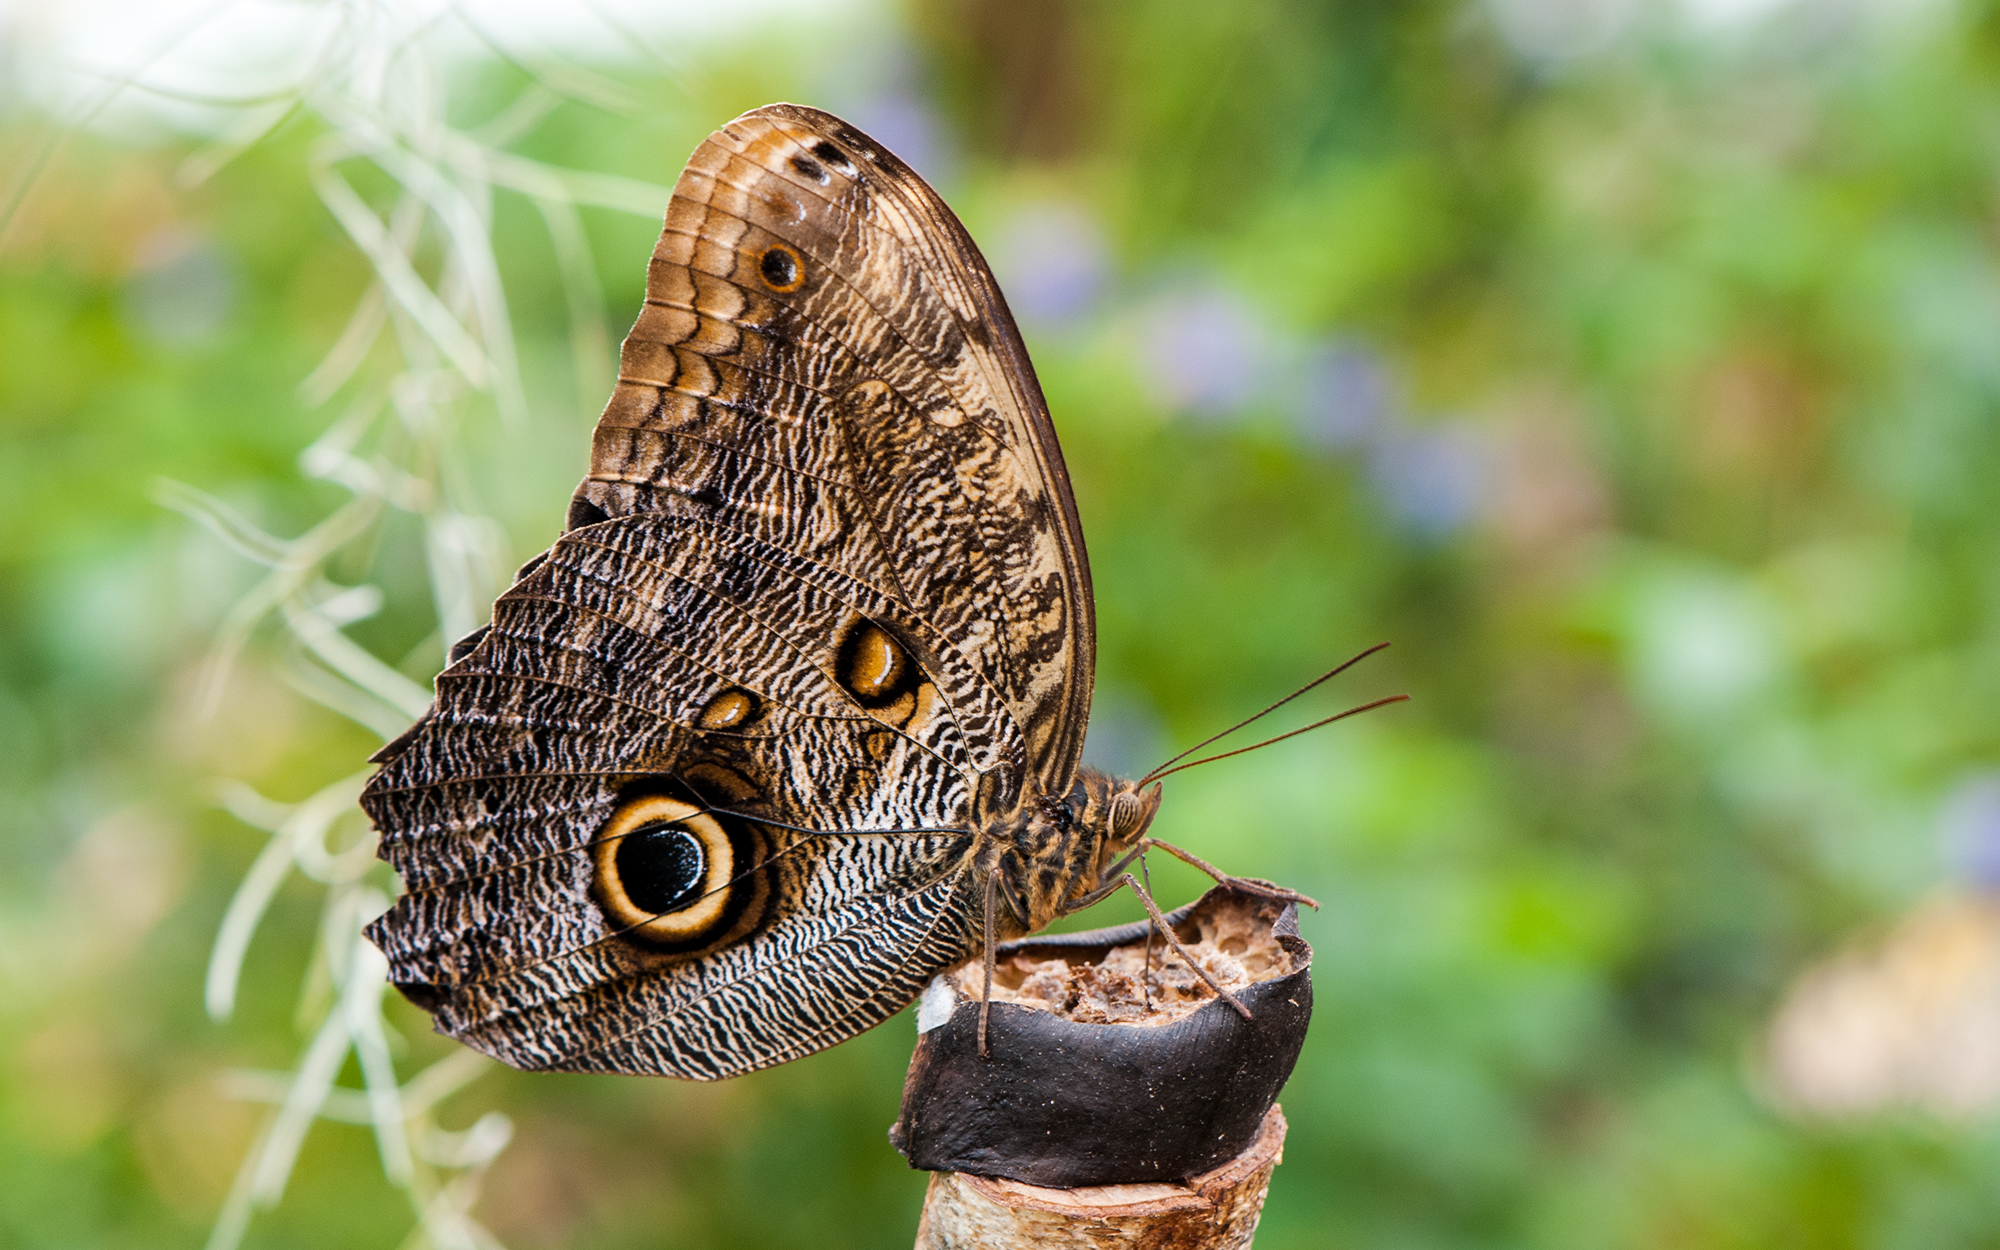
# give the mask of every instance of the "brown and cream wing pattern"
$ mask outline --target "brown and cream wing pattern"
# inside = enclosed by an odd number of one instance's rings
[[[873,140],[824,111],[776,104],[736,119],[698,147],[678,183],[650,271],[646,306],[624,347],[619,385],[595,435],[591,473],[577,494],[575,520],[642,510],[696,510],[875,586],[918,612],[981,672],[1027,737],[1024,755],[1000,764],[992,752],[1013,749],[968,724],[984,768],[1045,793],[1063,793],[1080,757],[1095,658],[1092,596],[1080,527],[1046,404],[997,284],[958,220],[918,175]]]
[[[741,117],[703,143],[681,179],[567,531],[496,604],[492,625],[455,647],[429,716],[380,755],[385,765],[362,799],[407,892],[371,930],[400,989],[433,1011],[440,1028],[519,1066],[721,1077],[806,1054],[880,1022],[976,943],[978,906],[963,871],[975,808],[1068,789],[1087,713],[1093,641],[1087,566],[1053,431],[1014,326],[977,251],[937,196],[887,151],[827,114],[779,105]]]
[[[898,673],[871,685],[869,661],[912,627],[888,599],[744,535],[703,533],[681,519],[637,514],[568,533],[497,602],[492,626],[441,676],[433,712],[388,758],[362,800],[382,831],[383,852],[405,876],[405,894],[372,931],[399,987],[433,1011],[440,1029],[521,1067],[722,1077],[796,1057],[839,1041],[897,1011],[936,969],[964,957],[974,926],[963,870],[972,775],[930,677],[904,650]],[[714,882],[717,911],[680,931],[650,934],[647,927],[699,909],[646,904],[637,888],[606,898],[606,835],[649,805],[694,818],[711,860],[733,864]]]

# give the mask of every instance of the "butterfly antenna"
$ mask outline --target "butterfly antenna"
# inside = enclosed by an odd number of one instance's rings
[[[1180,771],[1263,748],[1343,719],[1387,705],[1409,700],[1409,694],[1397,694],[1354,707],[1299,728],[1252,745],[1192,761],[1169,768],[1164,766],[1146,778],[1146,782],[1155,781]]]
[[[1142,787],[1172,771],[1180,771],[1172,766],[1194,753],[1245,727],[1307,693],[1313,689],[1357,664],[1362,660],[1391,645],[1386,641],[1371,646],[1288,695],[1242,721],[1195,744],[1161,764],[1139,781],[1137,785]],[[1322,720],[1319,724],[1330,723]],[[1272,739],[1273,743],[1281,739]]]

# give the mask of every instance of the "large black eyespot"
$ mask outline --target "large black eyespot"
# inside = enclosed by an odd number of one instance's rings
[[[667,794],[643,793],[620,804],[593,843],[594,892],[614,930],[658,947],[679,948],[715,937],[728,928],[736,908],[731,906],[739,868],[737,846],[722,825],[704,808]]]
[[[639,911],[656,914],[672,913],[692,901],[701,891],[707,875],[707,855],[700,838],[679,824],[647,824],[622,837],[614,854],[616,871],[628,899]]]

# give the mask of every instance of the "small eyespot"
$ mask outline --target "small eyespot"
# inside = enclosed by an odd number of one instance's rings
[[[812,147],[811,152],[828,165],[845,174],[852,175],[857,172],[853,164],[840,149],[829,141],[821,140]]]
[[[696,719],[699,727],[708,730],[729,730],[739,728],[756,717],[761,704],[756,695],[740,688],[729,688],[718,693],[701,709]]]
[[[857,631],[846,656],[841,675],[844,684],[865,702],[880,700],[900,686],[908,662],[907,658],[886,632],[871,623]]]
[[[827,184],[830,180],[825,168],[808,156],[800,154],[793,156],[789,162],[798,172],[822,185]]]
[[[803,282],[803,265],[797,252],[787,245],[777,244],[767,249],[762,255],[759,262],[759,270],[764,281],[769,288],[780,293],[788,293],[799,289]]]
[[[898,642],[883,628],[871,621],[863,620],[848,632],[837,650],[835,673],[838,682],[862,707],[877,711],[889,709],[918,690],[924,679],[921,669]],[[904,710],[913,711],[917,705],[913,698]]]

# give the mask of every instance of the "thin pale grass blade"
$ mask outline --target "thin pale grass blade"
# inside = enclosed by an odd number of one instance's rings
[[[442,1189],[419,1212],[419,1231],[435,1250],[489,1250],[498,1244],[471,1218],[468,1212],[478,1194],[476,1178],[460,1178]]]
[[[651,44],[636,30],[624,22],[610,9],[594,0],[585,0],[584,5],[601,23],[618,35],[627,46],[655,65],[659,75],[674,83],[684,91],[688,90],[687,81],[694,77],[694,63],[688,58],[670,53]]]
[[[211,532],[239,555],[268,567],[276,566],[285,559],[291,544],[261,529],[224,501],[189,484],[163,477],[155,479],[150,494],[153,502],[183,515]]]
[[[288,839],[275,834],[255,859],[231,899],[213,946],[205,980],[204,1001],[208,1016],[219,1024],[231,1018],[242,965],[251,937],[294,861]]]
[[[385,742],[393,739],[408,727],[409,719],[397,708],[387,705],[370,693],[335,675],[300,652],[294,650],[284,658],[282,674],[287,684],[302,695],[363,727]]]
[[[316,407],[335,393],[360,366],[386,325],[389,299],[386,285],[378,278],[367,288],[332,350],[299,386],[310,407]],[[415,249],[425,215],[423,201],[406,193],[389,212],[388,245],[405,258]]]
[[[437,166],[395,146],[369,154],[376,164],[406,188],[427,201],[451,244],[450,252],[468,286],[490,370],[486,378],[505,423],[525,421],[526,403],[519,379],[511,322],[488,227],[489,215],[481,212],[466,190],[445,177]]]
[[[305,972],[301,980],[292,1015],[293,1028],[301,1033],[310,1033],[318,1022],[336,1005],[337,991],[326,939],[326,914],[337,906],[336,892],[331,890],[323,901],[319,933]]]
[[[281,1199],[305,1136],[319,1108],[334,1088],[334,1080],[347,1055],[351,1042],[344,1014],[338,1009],[329,1012],[295,1071],[292,1082],[258,1153],[250,1187],[250,1199],[255,1205],[269,1207]]]
[[[449,427],[441,412],[461,395],[452,384],[464,382],[462,378],[447,367],[421,368],[413,365],[393,380],[388,391],[391,408],[407,431],[424,445],[442,452]],[[408,319],[398,309],[390,320],[406,354],[415,360],[431,349],[431,344],[411,329]]]
[[[496,371],[485,352],[437,298],[401,252],[394,248],[388,231],[355,191],[329,167],[315,166],[312,179],[321,200],[368,259],[386,290],[460,373],[477,387],[490,387]]]
[[[385,286],[377,280],[365,290],[339,337],[318,366],[299,384],[298,391],[308,407],[315,408],[329,400],[359,368],[386,325],[388,298]]]
[[[379,587],[366,583],[343,587],[321,579],[308,592],[312,598],[311,611],[320,619],[334,628],[342,628],[379,614],[385,600]]]
[[[486,622],[505,564],[501,544],[504,538],[490,521],[440,509],[426,518],[426,545],[441,636],[456,641]]]
[[[428,1115],[435,1106],[491,1069],[497,1062],[482,1053],[466,1048],[460,1048],[447,1057],[428,1066],[404,1085],[403,1101],[410,1117]]]
[[[346,989],[352,982],[359,948],[367,944],[360,933],[361,924],[358,918],[366,888],[353,881],[340,883],[329,890],[321,913],[319,930],[320,946],[332,983],[341,989],[344,1001]]]
[[[245,783],[235,779],[222,779],[214,784],[215,802],[245,825],[275,834],[296,808],[296,804],[272,800]]]
[[[233,1101],[274,1105],[282,1104],[288,1096],[293,1073],[267,1070],[237,1069],[225,1072],[217,1081],[217,1090],[221,1096]],[[374,1111],[366,1093],[336,1086],[321,1104],[317,1115],[320,1119],[366,1127],[375,1124]]]
[[[343,25],[339,17],[339,6],[333,6],[333,16],[321,23],[292,86],[268,94],[267,99],[248,102],[268,106],[262,109],[252,108],[238,125],[190,154],[176,169],[175,182],[182,189],[193,189],[204,184],[226,166],[307,108],[306,94],[312,85],[323,78],[337,48]]]
[[[463,1049],[429,1066],[401,1087],[399,1098],[405,1119],[413,1122],[429,1114],[444,1100],[489,1071],[495,1062],[479,1052]],[[276,1105],[285,1102],[293,1075],[288,1072],[256,1069],[233,1069],[222,1074],[217,1088],[230,1100]],[[366,1126],[376,1123],[376,1115],[367,1093],[336,1087],[321,1106],[320,1118]]]
[[[423,688],[349,639],[333,624],[311,607],[292,599],[283,604],[284,621],[300,642],[337,674],[414,720],[429,709],[432,697]]]
[[[220,0],[194,14],[160,43],[144,61],[123,74],[109,79],[95,96],[85,103],[64,123],[53,131],[45,143],[17,169],[0,200],[0,250],[4,250],[7,237],[23,203],[49,164],[70,138],[88,126],[125,91],[134,86],[184,42],[234,4],[236,0]]]
[[[278,98],[246,111],[241,121],[218,138],[200,147],[183,159],[175,169],[174,182],[179,189],[186,191],[197,189],[302,110],[302,102],[295,93],[288,91]]]
[[[454,1132],[431,1127],[421,1135],[418,1145],[422,1159],[437,1166],[456,1169],[483,1166],[497,1157],[511,1138],[513,1131],[512,1121],[500,1112],[488,1112],[466,1130]]]
[[[269,1135],[268,1123],[255,1139],[239,1164],[228,1193],[205,1242],[204,1250],[237,1250],[248,1228],[253,1208],[253,1187],[257,1164]]]
[[[543,121],[564,101],[562,97],[539,83],[531,81],[503,108],[485,122],[463,132],[463,138],[482,148],[490,149],[503,147],[524,137]],[[447,143],[455,137],[447,136]]]
[[[551,58],[538,67],[528,65],[474,19],[468,9],[460,7],[455,14],[459,22],[496,56],[547,90],[616,115],[637,116],[646,111],[649,102],[632,88],[573,62]]]
[[[268,575],[236,602],[224,617],[204,664],[196,705],[202,715],[213,715],[219,704],[221,689],[235,661],[259,623],[312,580],[325,559],[371,524],[379,511],[379,500],[371,496],[360,496],[348,502],[296,540],[287,543],[284,556]]]
[[[339,419],[299,455],[299,469],[306,476],[343,485],[355,494],[374,496],[393,507],[412,513],[429,511],[438,506],[438,489],[425,479],[414,476],[380,454],[365,460],[355,453],[362,439],[374,428],[398,392],[427,391],[435,388],[413,386],[414,379],[400,378],[395,386],[375,388],[356,398]]]
[[[354,812],[361,791],[374,769],[366,768],[327,785],[299,804],[283,829],[295,861],[303,874],[323,884],[337,885],[350,883],[372,868],[374,860],[373,838],[365,838],[339,853],[328,850],[324,837],[336,822]]]
[[[362,988],[346,996],[345,1004],[385,1176],[394,1184],[408,1187],[414,1176],[407,1127],[408,1114],[401,1101],[401,1093],[382,1020],[382,997],[387,989],[387,961],[373,945],[359,939],[357,931],[351,975]],[[378,891],[364,889],[356,917],[363,925],[388,909],[388,899]]]
[[[673,189],[656,183],[609,174],[560,168],[515,154],[481,148],[477,155],[492,183],[537,199],[559,200],[578,205],[621,211],[648,218],[663,218]]]

